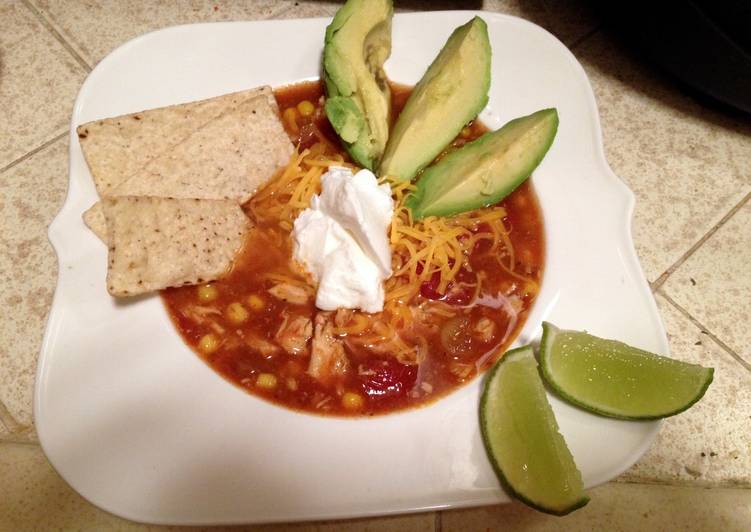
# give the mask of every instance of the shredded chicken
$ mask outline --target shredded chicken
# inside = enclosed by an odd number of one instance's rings
[[[287,388],[292,391],[296,391],[298,389],[299,385],[297,379],[296,379],[292,377],[288,377],[285,381]]]
[[[345,327],[351,320],[355,310],[341,308],[337,310],[334,319],[335,326],[340,328]]]
[[[226,331],[226,329],[218,323],[211,320],[208,324],[211,329],[216,333],[220,335],[223,335]]]
[[[291,355],[299,355],[304,353],[307,349],[308,343],[311,338],[313,331],[312,321],[308,318],[303,316],[295,316],[291,318],[285,311],[282,323],[276,334],[276,339],[284,350]]]
[[[424,361],[426,354],[422,352],[421,346],[407,344],[403,342],[400,344],[393,340],[387,340],[373,341],[369,338],[347,337],[343,339],[346,346],[351,350],[362,349],[366,349],[372,353],[381,356],[393,356],[399,363],[407,365],[415,365]]]
[[[493,321],[488,318],[483,317],[475,324],[474,331],[482,342],[487,342],[491,341],[495,332],[495,325]]]
[[[184,316],[194,322],[209,326],[216,334],[223,335],[226,329],[210,317],[216,315],[221,317],[221,311],[215,308],[196,305],[190,305],[181,311]]]
[[[307,303],[310,298],[310,293],[302,287],[293,285],[288,283],[279,283],[268,290],[268,293],[280,300],[297,305],[301,305]]]
[[[319,410],[331,410],[331,403],[333,399],[330,395],[325,395],[320,392],[315,392],[311,399],[311,403],[314,407]]]
[[[207,307],[199,305],[190,305],[181,311],[185,316],[196,321],[200,321],[210,315],[221,315],[221,311],[219,309],[211,307]]]
[[[442,305],[434,304],[427,304],[423,303],[418,306],[410,307],[411,314],[416,323],[421,327],[426,329],[431,332],[437,333],[441,327],[435,323],[435,316],[442,307]]]
[[[380,341],[373,341],[368,338],[363,339],[356,337],[347,337],[342,340],[350,350],[365,349],[377,355],[392,355],[394,350],[394,346],[392,342],[386,340]]]
[[[229,334],[221,336],[221,346],[225,349],[233,349],[241,346],[245,343],[244,336],[240,330],[235,330],[235,335]]]
[[[244,338],[246,344],[252,349],[258,352],[264,357],[270,357],[278,353],[280,350],[279,346],[259,336],[255,335],[247,336],[247,334]]]
[[[462,381],[466,380],[471,374],[473,369],[473,365],[456,362],[452,362],[449,367],[449,371],[457,378]]]
[[[363,376],[371,376],[376,375],[376,371],[374,369],[370,368],[366,368],[363,364],[360,364],[359,363],[357,373],[358,371],[358,375]]]
[[[311,358],[308,369],[308,374],[319,381],[326,381],[335,376],[345,374],[349,368],[349,361],[345,352],[343,343],[333,335],[333,325],[323,314],[318,314],[315,319],[315,332],[312,343],[312,349]]]

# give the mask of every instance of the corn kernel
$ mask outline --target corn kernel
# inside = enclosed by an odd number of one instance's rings
[[[269,390],[275,388],[277,384],[277,378],[274,374],[266,373],[262,373],[258,375],[256,382],[256,386],[263,389]]]
[[[208,354],[213,352],[217,350],[220,344],[219,339],[213,334],[210,333],[203,336],[199,341],[199,349],[204,353]]]
[[[264,309],[266,305],[265,304],[265,300],[260,296],[256,294],[251,294],[248,298],[247,302],[251,310],[255,311],[259,311]]]
[[[299,128],[296,121],[298,112],[296,108],[291,107],[284,110],[282,114],[282,118],[292,132],[295,133],[299,132]]]
[[[536,283],[529,281],[525,281],[524,286],[524,293],[530,296],[536,296],[539,290],[539,285]]]
[[[241,303],[237,302],[232,302],[227,308],[225,312],[226,317],[233,323],[238,324],[245,322],[249,318],[249,313]]]
[[[214,285],[210,284],[206,284],[198,287],[197,290],[197,296],[200,302],[204,303],[213,301],[217,298],[219,294],[218,290]]]
[[[364,401],[361,395],[357,393],[351,392],[346,392],[342,397],[341,401],[344,408],[348,410],[353,411],[361,410],[364,405]]]
[[[314,106],[309,100],[305,100],[300,102],[297,106],[297,110],[299,111],[302,116],[308,116],[312,115],[315,110]]]
[[[471,134],[471,128],[469,127],[465,127],[461,130],[460,135],[463,138],[468,138]]]

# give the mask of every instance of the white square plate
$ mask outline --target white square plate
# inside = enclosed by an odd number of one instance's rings
[[[69,197],[48,232],[58,255],[59,278],[40,359],[35,400],[36,424],[41,443],[55,469],[85,498],[112,513],[141,522],[191,524],[267,522],[357,516],[507,502],[488,463],[479,435],[477,411],[481,378],[428,407],[370,419],[336,419],[296,413],[259,400],[226,382],[183,344],[156,295],[124,303],[110,298],[105,289],[106,249],[83,225],[80,214],[98,199],[75,133],[75,126],[94,119],[204,98],[266,84],[274,86],[317,77],[327,19],[186,25],[158,31],[130,41],[105,58],[88,77],[79,94],[72,117]],[[491,98],[482,118],[490,128],[545,107],[557,107],[561,118],[557,139],[533,178],[546,220],[547,263],[542,292],[519,340],[538,339],[541,319],[622,340],[659,353],[668,353],[666,338],[651,294],[635,257],[629,228],[634,198],[605,162],[595,101],[583,69],[568,50],[548,32],[519,18],[476,12],[487,21],[493,50]],[[550,397],[562,430],[589,487],[607,481],[629,467],[647,448],[659,429],[659,422],[624,422],[590,415]],[[393,26],[393,52],[386,68],[391,80],[414,84],[453,30],[476,14],[467,11],[396,15]]]

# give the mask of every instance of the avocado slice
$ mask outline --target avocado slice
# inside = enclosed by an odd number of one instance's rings
[[[449,216],[496,203],[508,195],[524,181],[540,163],[551,145],[556,134],[559,121],[556,108],[542,110],[530,115],[512,120],[496,131],[487,133],[477,139],[446,155],[438,162],[424,171],[407,203],[415,219],[421,219],[428,216]]]
[[[323,55],[323,75],[327,98],[325,105],[326,114],[333,127],[342,140],[345,148],[354,160],[363,167],[374,169],[382,156],[388,137],[391,114],[391,95],[383,65],[391,51],[391,22],[393,14],[392,0],[349,0],[337,12],[326,31]]]
[[[480,17],[475,17],[467,23],[454,30],[441,51],[413,90],[393,129],[379,168],[379,175],[388,175],[399,180],[408,181],[438,156],[457,135],[465,125],[477,116],[487,103],[490,84],[491,51],[486,24]]]

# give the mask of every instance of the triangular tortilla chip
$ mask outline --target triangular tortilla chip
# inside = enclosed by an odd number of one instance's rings
[[[106,218],[105,218],[101,202],[97,202],[91,207],[83,213],[83,220],[86,226],[106,245],[108,241],[107,232]]]
[[[279,120],[276,107],[270,106],[265,96],[258,96],[246,100],[236,107],[231,108],[195,131],[182,142],[148,162],[145,166],[108,193],[111,197],[125,195],[217,199],[234,199],[241,204],[250,199],[257,188],[271,178],[275,170],[287,163],[293,151],[293,146]]]
[[[200,101],[149,110],[95,121],[80,125],[77,129],[80,144],[100,196],[108,196],[111,190],[152,159],[174,147],[211,120],[251,98],[263,97],[270,107],[277,110],[271,87],[261,87]]]
[[[232,200],[185,199],[125,196],[103,199],[102,204],[107,224],[109,243],[107,287],[110,294],[119,297],[133,296],[170,287],[201,283],[216,279],[228,271],[250,228],[250,222],[238,204]]]

